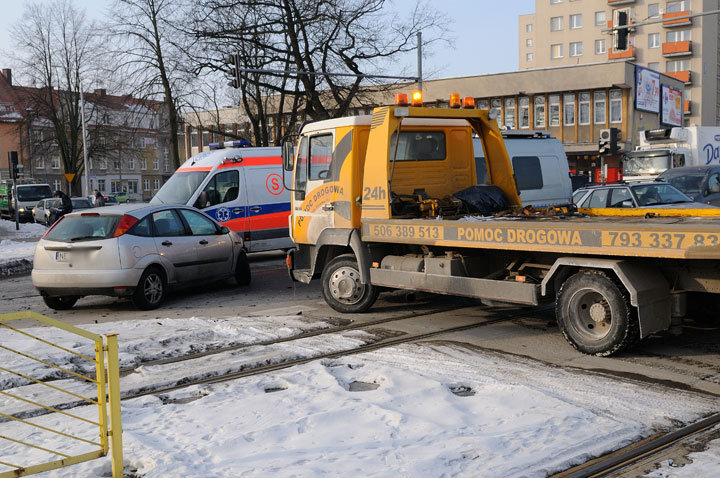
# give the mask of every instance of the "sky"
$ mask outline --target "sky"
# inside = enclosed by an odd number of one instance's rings
[[[514,0],[502,2],[487,0],[445,0],[441,2],[435,0],[427,2],[439,10],[440,6],[452,22],[448,27],[448,37],[454,38],[454,46],[436,50],[423,63],[423,73],[426,78],[443,78],[512,71],[518,68],[518,15],[534,12],[535,0]],[[3,13],[0,17],[0,51],[8,51],[13,47],[9,32],[10,28],[20,19],[28,0],[3,0]],[[76,5],[85,9],[90,17],[102,20],[106,16],[111,0],[75,0]],[[397,10],[414,5],[414,0],[394,0]],[[414,57],[408,58],[410,70],[414,74],[416,66]],[[3,69],[9,65],[2,65]]]

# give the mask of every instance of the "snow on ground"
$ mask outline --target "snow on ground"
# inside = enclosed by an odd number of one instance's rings
[[[16,226],[14,221],[4,220],[0,220],[0,238],[5,239],[38,239],[47,231],[47,227],[41,224],[33,223],[19,223],[19,230],[16,230]]]
[[[541,477],[629,443],[659,430],[690,422],[718,410],[718,401],[701,395],[555,367],[529,360],[439,343],[401,346],[333,360],[319,360],[268,374],[213,385],[197,386],[169,394],[122,401],[125,468],[144,477],[329,476],[406,476]],[[239,341],[256,342],[308,327],[290,317],[267,318],[199,319],[148,321],[131,321],[89,326],[94,332],[119,332],[123,364],[135,364],[144,353],[151,357],[187,352],[192,343],[201,348]],[[29,440],[40,446],[75,454],[89,451],[86,445],[23,424],[3,423],[3,435]],[[29,419],[34,423],[95,440],[97,432],[55,413]],[[109,476],[110,462],[105,458],[48,473],[43,476]],[[1,461],[25,464],[53,458],[46,453],[12,445],[4,446]],[[306,349],[327,349],[329,341],[275,344],[275,353],[290,356]],[[709,476],[720,464],[717,457],[709,454],[694,471],[695,476]],[[72,413],[96,420],[97,410],[82,406]],[[78,348],[76,339],[53,337],[64,347]],[[32,347],[20,337],[13,339],[13,347]],[[189,373],[197,373],[198,366],[186,364]],[[348,334],[346,346],[359,337]],[[0,361],[6,364],[7,352],[0,353]]]
[[[46,227],[40,224],[30,223],[22,223],[19,225],[20,229],[16,231],[14,221],[4,220],[0,220],[0,276],[27,272],[31,270],[34,251],[37,240],[47,231]]]
[[[720,478],[720,439],[715,439],[706,444],[706,449],[701,452],[693,452],[688,455],[687,459],[690,463],[682,465],[676,464],[672,460],[668,460],[657,470],[647,475],[647,478]],[[720,426],[715,426],[715,433],[720,432]]]

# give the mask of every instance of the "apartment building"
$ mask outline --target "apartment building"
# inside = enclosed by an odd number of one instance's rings
[[[718,65],[720,61],[718,54],[720,14],[684,19],[678,17],[720,9],[718,0],[536,0],[535,13],[519,16],[519,66],[520,70],[609,62],[631,62],[674,77],[685,84],[683,100],[684,124],[712,126],[720,124],[720,118]],[[658,23],[643,25],[630,29],[627,49],[619,52],[613,48],[613,35],[602,31],[611,26],[619,11],[626,12],[632,24],[656,19]]]

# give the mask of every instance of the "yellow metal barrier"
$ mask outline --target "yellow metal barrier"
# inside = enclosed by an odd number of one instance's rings
[[[0,413],[0,422],[13,422],[21,424],[37,432],[24,437],[7,436],[5,431],[0,433],[0,478],[20,477],[60,468],[106,456],[111,451],[112,477],[123,477],[121,416],[120,407],[118,345],[116,334],[98,335],[31,311],[0,315],[0,371],[23,379],[21,383],[38,387],[47,392],[48,396],[56,395],[70,398],[72,404],[92,405],[98,409],[98,420],[94,421],[71,412],[72,406],[53,403],[48,404],[22,396],[17,392],[0,391],[0,398],[9,398],[9,402],[33,406],[34,415],[55,413],[63,418],[62,424],[56,428],[40,425],[38,418],[30,418],[21,412],[9,413]],[[87,340],[94,344],[95,358],[74,351],[32,334],[25,329],[7,325],[13,321],[29,319]],[[2,358],[5,353],[21,358],[21,365],[40,364],[45,372],[51,371],[52,375],[46,373],[45,377],[35,378],[7,365],[9,360]],[[44,360],[38,357],[41,347],[69,355],[79,372],[54,364],[52,358]],[[91,389],[96,389],[97,397],[90,397],[70,390],[59,381],[60,385],[53,384],[51,378],[73,379],[70,383],[91,383]],[[59,450],[47,448],[31,441],[39,432],[61,437],[62,445]],[[25,455],[36,450],[50,455],[47,460],[36,463],[24,463],[8,462],[11,458]],[[31,339],[36,347],[23,351],[14,349],[7,345],[12,334]],[[68,432],[79,426],[98,430],[98,441],[78,436],[79,432]],[[66,453],[66,447],[79,442],[89,450],[79,454]],[[11,456],[3,456],[10,446],[16,452]],[[85,366],[94,368],[94,374],[84,371]]]

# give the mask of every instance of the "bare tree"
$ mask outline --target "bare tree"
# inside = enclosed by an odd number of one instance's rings
[[[387,0],[279,0],[270,2],[251,0],[198,0],[194,20],[188,32],[197,37],[207,55],[197,54],[198,72],[206,69],[221,71],[226,68],[222,60],[227,54],[239,52],[241,67],[251,69],[346,73],[358,76],[341,77],[318,74],[303,74],[293,77],[279,73],[242,73],[239,86],[243,106],[256,132],[256,144],[268,144],[268,117],[277,114],[276,126],[287,111],[296,122],[302,113],[312,120],[346,115],[351,107],[363,104],[368,94],[389,87],[387,80],[380,82],[362,76],[384,71],[394,72],[395,66],[392,61],[415,48],[416,33],[423,30],[427,45],[443,39],[445,19],[427,5],[416,4],[403,21]]]
[[[178,148],[178,130],[181,122],[180,109],[185,96],[193,91],[194,77],[189,72],[187,51],[191,40],[178,28],[183,22],[182,14],[184,4],[183,0],[115,0],[109,31],[115,40],[114,55],[117,60],[116,69],[133,83],[133,96],[141,98],[156,98],[164,103],[166,110],[170,152],[174,166],[178,168],[181,164]]]
[[[70,0],[56,0],[49,5],[37,2],[27,4],[21,20],[12,29],[12,37],[15,43],[16,61],[20,68],[21,76],[34,86],[23,88],[24,102],[40,118],[35,123],[49,131],[42,144],[33,145],[39,155],[48,154],[47,148],[53,149],[52,153],[60,156],[63,172],[76,174],[70,186],[75,193],[79,192],[80,176],[84,169],[83,164],[80,92],[82,77],[90,78],[101,50],[97,37],[93,36],[94,26],[86,18],[84,12],[75,8]],[[99,134],[100,130],[96,129],[90,134]],[[54,15],[47,15],[49,9]]]

